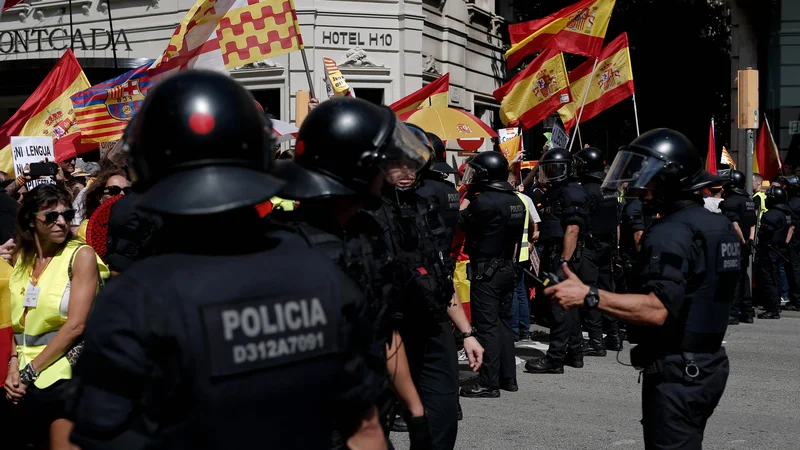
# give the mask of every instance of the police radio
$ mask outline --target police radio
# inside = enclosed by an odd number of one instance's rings
[[[555,274],[546,272],[542,272],[543,279],[539,277],[527,269],[523,267],[522,269],[524,273],[528,275],[534,282],[538,286],[545,288],[556,285],[561,281]]]

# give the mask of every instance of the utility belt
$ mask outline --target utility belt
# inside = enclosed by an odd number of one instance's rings
[[[616,236],[612,234],[592,234],[590,233],[585,236],[584,240],[587,248],[592,249],[596,249],[602,244],[612,245],[613,246],[616,240]]]
[[[686,369],[686,375],[694,379],[699,373],[696,363],[696,354],[715,354],[720,351],[723,334],[708,334],[688,333],[684,339],[683,349],[659,349],[645,345],[638,345],[630,350],[631,364],[644,374],[653,374],[662,373],[666,358],[673,355],[681,355],[684,361]]]
[[[490,260],[480,260],[467,262],[466,271],[467,280],[471,281],[475,280],[480,281],[489,281],[499,269],[504,266],[513,267],[514,263],[511,259],[504,259],[500,258],[494,258]]]

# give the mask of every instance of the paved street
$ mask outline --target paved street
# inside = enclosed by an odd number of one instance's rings
[[[582,369],[566,368],[565,375],[534,375],[523,372],[522,360],[518,359],[518,380],[521,391],[514,393],[502,392],[501,399],[461,399],[465,419],[460,422],[456,449],[568,449],[643,448],[640,420],[640,386],[637,382],[638,372],[617,362],[615,352],[604,358],[586,358],[586,366]],[[706,430],[705,449],[797,449],[800,437],[800,313],[784,312],[780,320],[758,320],[752,325],[743,324],[729,327],[725,345],[730,358],[731,372],[725,393]],[[518,357],[525,358],[542,355],[547,344],[535,342],[516,349]],[[398,449],[408,448],[406,434],[392,433],[392,440]],[[628,349],[618,354],[621,362],[630,363]]]

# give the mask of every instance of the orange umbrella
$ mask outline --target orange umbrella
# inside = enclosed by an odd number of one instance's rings
[[[427,107],[403,113],[399,115],[400,120],[414,124],[429,132],[436,134],[442,140],[473,138],[496,138],[497,134],[487,125],[475,116],[464,110],[442,107]]]

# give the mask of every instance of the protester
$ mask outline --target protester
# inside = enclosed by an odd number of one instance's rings
[[[703,199],[704,203],[704,207],[711,212],[720,214],[721,212],[719,204],[723,201],[722,193],[723,194],[723,186],[715,186],[708,189],[710,196]]]
[[[12,325],[17,345],[10,358],[8,374],[5,381],[6,399],[14,405],[14,417],[20,422],[10,428],[18,432],[6,435],[23,440],[33,440],[36,448],[71,449],[68,438],[72,425],[66,418],[65,402],[71,386],[72,369],[82,350],[81,336],[99,284],[108,274],[106,267],[96,256],[93,250],[74,239],[70,233],[68,223],[75,211],[71,209],[71,196],[67,190],[56,185],[44,184],[32,190],[25,198],[17,218],[18,231],[17,248],[14,254],[14,268],[10,280]],[[31,430],[27,434],[20,430]]]
[[[76,168],[77,156],[72,156],[58,162],[58,164],[62,172],[64,177],[67,182],[71,180],[74,172]]]
[[[130,193],[131,189],[130,183],[125,176],[124,172],[118,168],[109,168],[100,172],[95,180],[87,189],[85,195],[83,219],[77,231],[77,236],[82,242],[86,242],[86,229],[89,219],[99,206],[104,202],[113,197]]]

